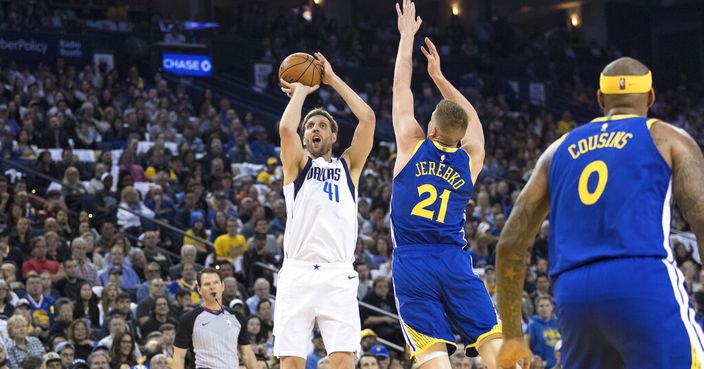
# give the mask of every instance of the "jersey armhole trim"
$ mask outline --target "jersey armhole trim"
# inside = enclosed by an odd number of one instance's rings
[[[355,187],[352,181],[352,180],[349,168],[346,161],[342,156],[340,160],[343,166],[344,172],[345,170],[348,186],[351,192],[351,195],[356,205],[357,201],[355,194]]]
[[[297,194],[302,186],[306,176],[312,165],[312,159],[309,157],[303,169],[299,174],[297,178],[293,181],[294,187],[294,201]]]
[[[414,156],[419,149],[421,145],[425,142],[425,139],[418,141],[413,150],[411,154],[411,159]]]
[[[646,123],[648,131],[649,130],[650,130],[653,124],[659,121],[659,119],[655,118],[649,118]]]

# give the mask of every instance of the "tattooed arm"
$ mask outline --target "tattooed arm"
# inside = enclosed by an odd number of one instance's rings
[[[549,209],[549,199],[547,171],[554,152],[561,141],[557,141],[549,147],[539,160],[528,182],[518,197],[507,222],[500,236],[497,247],[496,274],[497,280],[498,308],[502,323],[502,329],[505,342],[502,347],[497,358],[497,363],[500,368],[512,368],[515,363],[522,359],[524,363],[530,360],[530,351],[524,339],[521,324],[521,297],[522,299],[526,265],[525,263],[527,250],[532,244]]]
[[[651,129],[651,135],[659,151],[672,170],[672,182],[674,199],[681,213],[690,226],[697,239],[700,257],[704,258],[704,195],[701,190],[704,185],[704,158],[701,150],[695,141],[686,131],[663,122],[656,122]]]

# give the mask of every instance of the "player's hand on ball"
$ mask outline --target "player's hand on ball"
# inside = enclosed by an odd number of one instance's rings
[[[421,51],[427,59],[428,63],[427,69],[430,76],[434,78],[442,75],[440,64],[440,58],[436,48],[432,41],[426,36],[425,41],[427,48],[421,45]]]
[[[306,96],[316,91],[319,87],[319,85],[312,86],[307,86],[297,82],[289,83],[280,78],[281,90],[290,97],[292,97],[296,91],[300,91],[300,92],[305,94]]]
[[[398,29],[401,34],[407,34],[414,35],[418,30],[423,20],[419,17],[416,17],[415,12],[415,4],[410,0],[403,0],[403,5],[402,10],[398,3],[396,5],[396,9],[398,17]]]
[[[330,85],[336,75],[334,73],[330,63],[328,61],[319,51],[314,54],[315,57],[323,66],[322,82],[325,84]]]
[[[523,338],[510,338],[512,339],[505,340],[502,345],[497,356],[497,366],[501,369],[511,369],[516,368],[516,364],[520,362],[523,364],[522,369],[529,369],[531,366],[532,354],[529,348],[526,344]]]

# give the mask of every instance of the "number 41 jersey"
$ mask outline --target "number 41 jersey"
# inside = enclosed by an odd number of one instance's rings
[[[297,178],[283,188],[286,205],[287,219],[284,237],[284,252],[286,258],[302,261],[335,263],[340,262],[353,262],[357,236],[357,191],[351,179],[347,162],[342,158],[333,158],[328,163],[323,157],[310,158]]]
[[[548,184],[550,192],[550,225],[549,236],[550,276],[556,278],[563,272],[597,261],[616,258],[651,257],[663,259],[671,256],[669,241],[670,224],[671,176],[669,167],[660,154],[651,137],[649,129],[656,120],[630,115],[614,115],[610,120],[599,118],[575,129],[566,135],[554,153],[548,173]]]
[[[390,216],[394,248],[418,245],[455,245],[462,248],[467,244],[464,233],[465,215],[466,206],[472,195],[473,187],[470,166],[470,156],[463,150],[445,147],[429,139],[425,139],[417,144],[409,161],[393,180]]]

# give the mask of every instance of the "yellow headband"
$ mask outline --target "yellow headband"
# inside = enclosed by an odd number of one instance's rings
[[[652,74],[650,70],[648,73],[644,75],[632,75],[610,76],[606,76],[602,73],[600,76],[600,89],[603,94],[625,94],[646,93],[652,89]]]

